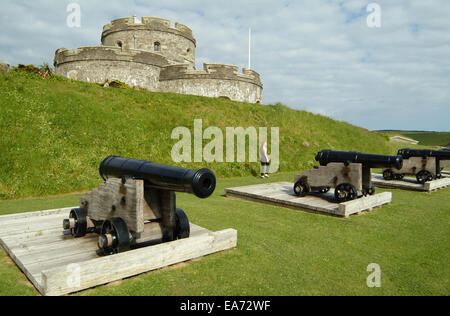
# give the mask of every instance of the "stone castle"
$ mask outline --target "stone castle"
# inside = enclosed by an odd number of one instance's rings
[[[205,62],[203,70],[195,70],[195,59],[196,41],[190,28],[177,22],[172,28],[169,20],[151,17],[143,17],[139,22],[135,17],[116,19],[104,26],[101,39],[102,46],[88,47],[82,47],[75,50],[70,50],[63,48],[58,49],[55,54],[54,64],[57,74],[73,79],[90,82],[103,83],[114,80],[118,80],[131,86],[143,88],[151,91],[168,92],[213,97],[224,97],[237,101],[253,103],[261,103],[263,86],[259,74],[253,70],[244,68],[240,74],[238,66]]]

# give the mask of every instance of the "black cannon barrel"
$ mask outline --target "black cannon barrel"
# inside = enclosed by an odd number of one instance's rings
[[[361,163],[366,166],[372,168],[394,168],[401,169],[403,165],[403,159],[401,155],[396,156],[392,156],[372,154],[361,153],[357,152],[337,151],[326,149],[317,153],[315,159],[321,164],[319,165],[325,166],[329,163],[333,162],[350,163]]]
[[[142,179],[149,185],[155,188],[179,192],[185,192],[194,194],[200,198],[207,198],[214,192],[216,184],[216,179],[214,173],[209,169],[193,170],[158,164],[143,160],[129,159],[118,156],[109,156],[103,160],[100,166],[100,175],[105,181],[110,177],[122,178],[130,177],[136,179]]]
[[[401,149],[398,151],[398,155],[402,155],[404,159],[408,159],[411,157],[435,157],[440,160],[450,160],[450,151],[448,150],[441,150],[419,149]]]

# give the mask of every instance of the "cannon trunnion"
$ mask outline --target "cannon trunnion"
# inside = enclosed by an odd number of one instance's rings
[[[356,152],[336,151],[326,149],[317,153],[315,160],[319,162],[321,166],[315,166],[314,169],[308,170],[302,174],[296,176],[294,180],[294,192],[297,196],[302,197],[312,193],[318,193],[323,194],[328,192],[331,188],[335,188],[334,195],[337,202],[343,202],[355,199],[362,196],[373,195],[375,192],[375,188],[371,181],[371,168],[381,168],[402,167],[403,161],[402,156],[392,156],[369,154]]]
[[[109,156],[100,164],[100,175],[106,181],[80,199],[80,207],[72,210],[68,219],[64,219],[63,228],[73,236],[79,238],[91,233],[98,233],[98,255],[107,255],[123,252],[134,248],[166,242],[189,237],[190,233],[190,226],[188,218],[183,210],[176,207],[176,197],[175,192],[184,192],[193,194],[202,199],[210,196],[215,191],[216,181],[214,173],[208,169],[193,170],[157,164],[141,160],[129,159],[118,156]]]
[[[441,171],[446,167],[450,166],[450,151],[446,150],[413,149],[400,149],[397,154],[403,157],[404,162],[402,167],[387,168],[383,170],[383,176],[385,180],[402,180],[405,175],[411,175],[416,177],[418,183],[423,184],[428,181],[441,178]]]

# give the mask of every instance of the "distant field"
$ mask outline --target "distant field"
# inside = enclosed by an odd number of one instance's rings
[[[450,147],[450,132],[444,132],[422,131],[409,131],[387,130],[377,131],[390,135],[401,135],[410,138],[414,139],[420,142],[419,144],[425,146],[441,146]]]

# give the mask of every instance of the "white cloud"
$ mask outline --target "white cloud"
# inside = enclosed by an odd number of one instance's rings
[[[28,0],[0,1],[2,12],[0,42],[0,60],[14,64],[52,62],[54,51],[60,47],[72,48],[99,44],[102,26],[115,18],[134,15],[162,17],[185,24],[192,29],[197,40],[197,67],[202,69],[202,62],[217,62],[247,66],[247,44],[248,28],[252,27],[252,67],[261,74],[264,85],[264,103],[282,102],[294,108],[310,110],[371,129],[395,128],[410,129],[449,130],[450,106],[450,18],[450,0],[412,1],[402,0],[394,1],[328,0],[284,1],[254,0],[221,2],[208,0],[183,1],[179,0],[160,1],[122,0],[98,1],[78,0],[82,10],[82,28],[70,29],[65,24],[67,4],[73,1]],[[373,1],[381,6],[381,28],[368,28],[366,6]]]

